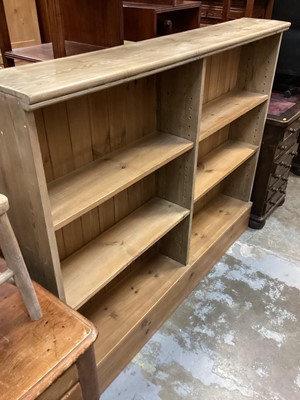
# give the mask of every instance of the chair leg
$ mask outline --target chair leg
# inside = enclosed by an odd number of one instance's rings
[[[64,36],[64,31],[63,20],[61,10],[61,0],[51,0],[48,4],[48,11],[50,26],[56,27],[51,32],[51,42],[52,40],[54,58],[66,57],[66,52]]]
[[[246,8],[245,13],[245,17],[247,17],[251,18],[253,14],[254,4],[254,0],[247,0]]]
[[[224,22],[229,20],[230,9],[231,5],[231,0],[223,0],[223,4],[222,17],[222,21]]]
[[[4,196],[0,194],[0,243],[3,254],[8,266],[14,273],[14,279],[17,286],[28,311],[29,315],[32,320],[37,320],[41,318],[42,314],[40,306],[34,289],[23,258],[18,244],[12,228],[7,215],[7,212],[9,208],[8,199]]]
[[[270,19],[272,18],[272,14],[274,5],[274,0],[268,0],[267,3],[266,7],[265,14],[264,18],[266,19]]]

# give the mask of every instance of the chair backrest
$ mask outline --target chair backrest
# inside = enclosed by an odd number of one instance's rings
[[[12,279],[13,279],[20,292],[30,317],[34,320],[40,319],[42,315],[41,309],[23,258],[15,236],[7,215],[9,205],[7,197],[1,194],[0,195],[0,246],[8,267],[5,271],[0,272],[0,284],[2,284]]]

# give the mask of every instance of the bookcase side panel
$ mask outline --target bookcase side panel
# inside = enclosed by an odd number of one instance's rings
[[[241,55],[240,70],[238,78],[238,87],[253,92],[269,95],[271,91],[274,77],[277,60],[281,42],[282,33],[278,33],[278,34],[253,42],[242,47]]]
[[[54,232],[52,225],[48,195],[39,144],[33,114],[25,112],[19,105],[15,98],[1,95],[1,103],[0,112],[1,128],[0,143],[1,151],[0,166],[2,170],[2,179],[0,183],[0,191],[8,197],[10,204],[9,216],[27,266],[32,278],[39,282],[51,291],[63,299],[64,294]]]

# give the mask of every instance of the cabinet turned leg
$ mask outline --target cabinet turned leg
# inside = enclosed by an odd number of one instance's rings
[[[265,220],[258,221],[250,218],[248,226],[252,229],[256,229],[258,230],[263,228],[266,222]]]
[[[83,397],[84,400],[99,400],[100,394],[98,382],[97,371],[96,363],[94,349],[92,345],[85,353],[80,356],[76,362],[78,372],[79,380]]]

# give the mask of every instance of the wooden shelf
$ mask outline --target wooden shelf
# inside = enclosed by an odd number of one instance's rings
[[[78,308],[81,306],[125,268],[187,216],[189,215],[189,210],[163,199],[155,198],[135,211],[105,232],[102,235],[62,262],[62,272],[67,304],[74,308]]]
[[[247,91],[231,91],[203,105],[202,118],[200,128],[200,142],[212,134],[235,120],[254,108],[267,100],[269,96]]]
[[[54,229],[57,230],[64,226],[105,201],[184,153],[193,147],[193,143],[180,137],[160,132],[156,132],[135,142],[131,145],[119,151],[110,154],[49,184],[49,194],[51,206]]]
[[[197,167],[195,186],[194,200],[197,201],[232,172],[248,159],[257,151],[258,147],[253,145],[241,142],[228,140],[228,141],[221,145],[201,159]]]
[[[220,195],[201,210],[193,217],[192,233],[190,247],[190,265],[198,261],[208,249],[217,244],[218,240],[221,239],[226,232],[241,216],[246,214],[249,216],[251,207],[251,203],[244,202],[224,195]],[[227,249],[223,249],[223,255],[226,250]]]
[[[219,258],[240,234],[240,230],[245,230],[250,211],[250,204],[225,196],[221,195],[196,215],[191,236],[192,242],[190,264],[185,267],[171,259],[160,254],[156,255],[131,273],[108,293],[97,296],[80,311],[96,325],[99,331],[99,337],[95,345],[98,373],[101,378],[100,382],[106,387],[156,330],[166,318],[166,313],[170,315],[187,294],[192,290],[215,263],[215,257]]]

